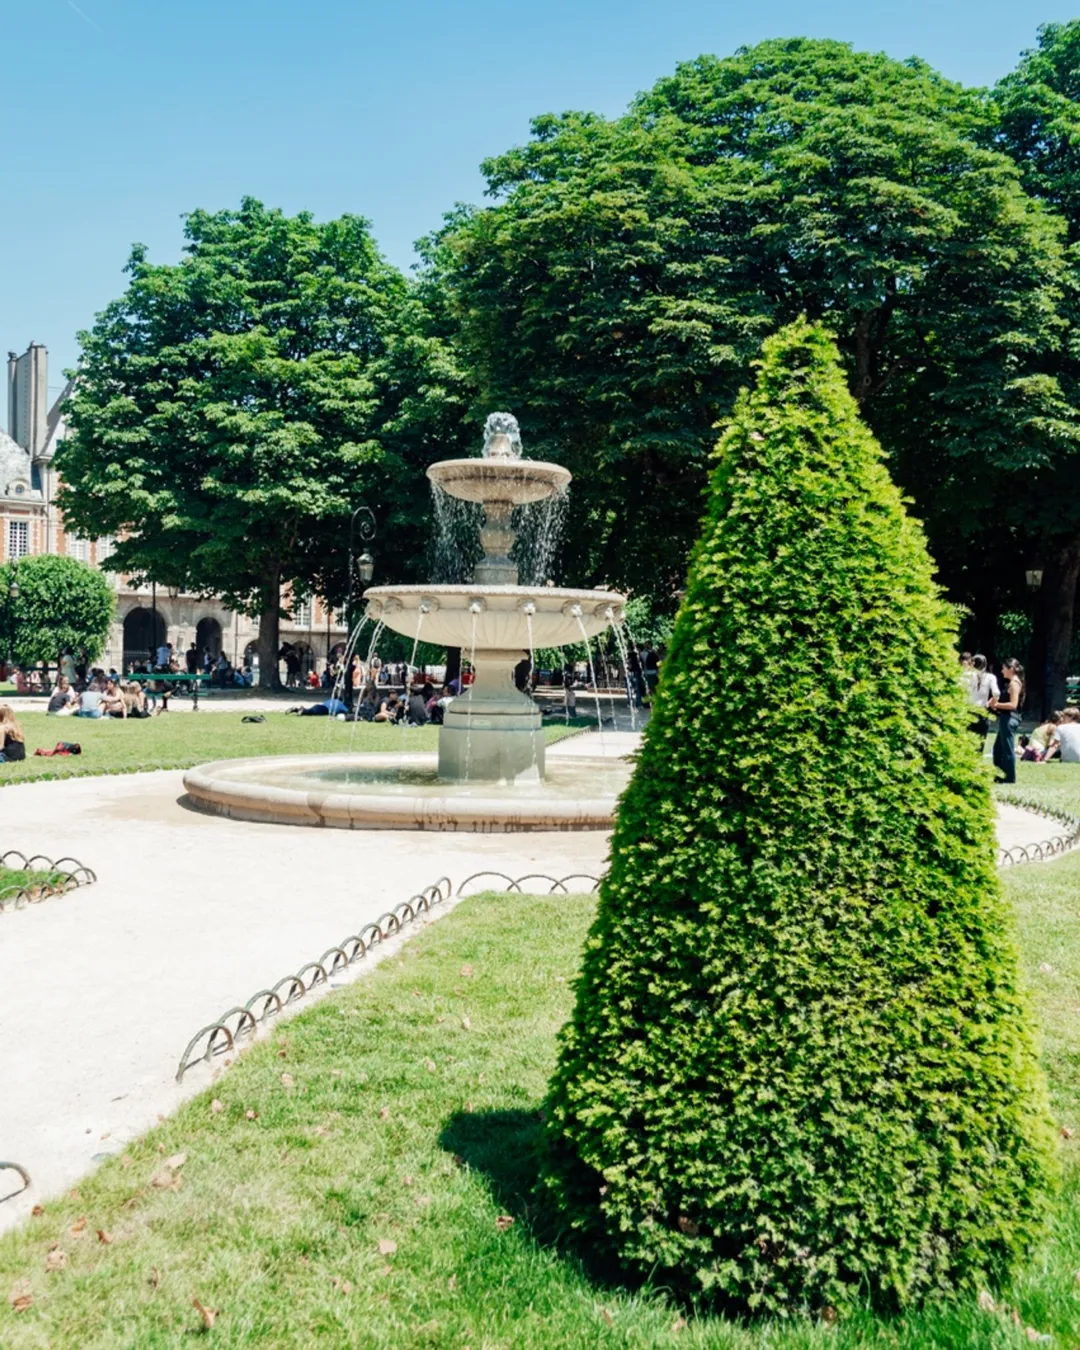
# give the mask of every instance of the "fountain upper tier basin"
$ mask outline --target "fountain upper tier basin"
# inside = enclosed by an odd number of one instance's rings
[[[572,476],[568,470],[556,464],[519,458],[466,458],[438,462],[428,467],[428,478],[455,498],[480,503],[504,502],[521,505],[547,500],[566,488]]]
[[[384,586],[369,588],[364,595],[370,616],[403,635],[444,646],[508,651],[544,647],[559,647],[582,641],[583,635],[591,639],[622,619],[625,596],[613,591],[539,587],[464,585],[421,586]]]

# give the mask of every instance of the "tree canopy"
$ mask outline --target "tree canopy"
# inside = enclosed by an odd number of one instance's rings
[[[709,506],[632,781],[619,803],[611,854],[549,1097],[547,1181],[564,1219],[589,1248],[663,1287],[761,1312],[843,1310],[865,1303],[895,1310],[941,1290],[1004,1278],[1039,1237],[1050,1179],[1051,1138],[995,860],[992,808],[957,680],[952,617],[938,595],[922,531],[909,517],[850,395],[829,332],[801,321],[765,341],[754,390],[741,396],[719,446]]]
[[[923,63],[854,52],[843,43],[797,39],[766,42],[723,59],[707,56],[681,66],[613,121],[583,112],[537,118],[531,142],[484,165],[494,206],[455,213],[429,247],[430,268],[461,328],[458,341],[476,384],[476,405],[513,404],[537,452],[560,456],[575,472],[568,561],[580,577],[667,596],[678,587],[700,511],[713,425],[727,414],[765,335],[803,312],[828,324],[837,337],[852,391],[942,543],[976,531],[1000,506],[1003,479],[1076,454],[1076,414],[1050,362],[1066,337],[1060,302],[1068,279],[1060,221],[1024,192],[1017,167],[994,141],[994,111],[988,100],[943,79]]]
[[[420,465],[405,463],[411,445],[393,432],[402,415],[402,390],[391,378],[394,366],[424,356],[423,338],[412,339],[405,279],[380,257],[364,220],[351,216],[319,224],[307,212],[291,217],[246,198],[238,211],[192,212],[185,220],[185,256],[178,265],[151,264],[141,246],[131,252],[128,289],[81,335],[82,359],[68,416],[73,433],[56,457],[65,484],[60,501],[68,522],[85,534],[116,534],[115,569],[220,595],[231,605],[260,617],[260,680],[276,680],[280,593],[285,582],[343,599],[348,518],[362,500],[375,509],[387,530],[402,527],[394,543],[399,566],[416,551],[416,518],[427,502]]]
[[[93,661],[102,653],[116,609],[116,594],[102,571],[71,557],[47,554],[28,557],[0,566],[0,654],[5,658],[12,653],[17,664],[55,663],[66,650]],[[12,583],[17,583],[18,598],[9,596]]]

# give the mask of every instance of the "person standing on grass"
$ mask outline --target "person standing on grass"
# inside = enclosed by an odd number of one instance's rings
[[[981,751],[990,725],[990,721],[987,711],[990,700],[998,697],[1000,690],[996,679],[987,669],[987,661],[985,655],[977,654],[970,658],[970,665],[964,669],[962,678],[964,685],[974,709],[974,714],[970,729],[978,738]]]
[[[24,733],[10,706],[3,703],[0,707],[0,756],[0,763],[23,761],[26,757]]]
[[[1011,658],[1002,663],[1002,689],[999,695],[989,700],[988,707],[998,715],[997,732],[993,752],[993,763],[1002,776],[996,780],[1000,783],[1014,784],[1016,780],[1015,736],[1020,723],[1020,713],[1024,700],[1024,670],[1017,658]]]

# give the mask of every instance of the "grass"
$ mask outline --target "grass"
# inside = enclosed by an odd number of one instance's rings
[[[185,768],[212,760],[249,756],[390,749],[434,751],[437,743],[437,727],[405,728],[381,724],[338,722],[334,719],[288,716],[283,712],[267,712],[263,723],[243,723],[244,712],[170,713],[146,720],[59,718],[18,711],[26,738],[27,760],[0,764],[0,787],[33,780]],[[51,748],[62,740],[81,744],[81,756],[46,758],[33,756],[37,748]],[[590,722],[551,726],[545,729],[548,743],[561,739]]]
[[[0,866],[0,899],[6,894],[22,888],[58,885],[66,875],[63,871],[32,870],[13,869]]]
[[[273,1038],[252,1048],[209,1089],[0,1243],[0,1343],[6,1350],[45,1347],[183,1347],[212,1320],[206,1343],[224,1347],[374,1347],[380,1350],[576,1350],[580,1347],[708,1347],[713,1350],[984,1350],[1030,1345],[1027,1327],[1065,1350],[1080,1344],[1080,1300],[1074,1275],[1080,1265],[1080,1048],[1075,1029],[1080,973],[1076,917],[1080,864],[1079,852],[1056,862],[1011,869],[1004,878],[1017,912],[1024,971],[1040,1021],[1056,1120],[1078,1130],[1077,1141],[1062,1139],[1063,1191],[1048,1241],[1013,1288],[997,1293],[997,1311],[986,1311],[971,1297],[888,1321],[861,1315],[839,1325],[737,1323],[677,1306],[660,1290],[631,1291],[598,1283],[570,1256],[548,1242],[549,1218],[530,1207],[543,1094],[594,902],[587,897],[477,897],[417,935],[394,960],[280,1027]],[[1080,812],[1080,768],[1060,767],[1062,806]],[[1049,779],[1023,765],[1022,787],[1034,795]],[[33,1303],[17,1313],[10,1299],[27,1295]]]

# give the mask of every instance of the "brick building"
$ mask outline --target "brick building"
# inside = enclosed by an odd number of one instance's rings
[[[8,354],[8,433],[0,431],[0,562],[43,553],[66,554],[101,568],[113,583],[117,597],[116,613],[101,664],[122,669],[148,658],[152,648],[167,640],[183,653],[194,640],[200,653],[224,654],[234,665],[252,661],[255,650],[258,622],[228,609],[219,599],[200,597],[159,587],[137,586],[107,567],[113,541],[82,539],[69,532],[55,503],[60,482],[52,460],[66,433],[62,409],[71,389],[68,384],[50,408],[47,397],[47,348],[32,342],[23,355]],[[295,643],[320,670],[327,652],[346,639],[345,625],[316,600],[297,604],[289,618],[281,621],[281,639]]]

